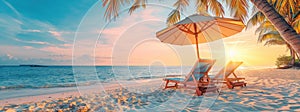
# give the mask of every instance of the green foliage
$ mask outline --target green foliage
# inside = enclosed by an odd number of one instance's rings
[[[293,66],[300,67],[300,60],[298,59],[296,59],[294,64],[295,65]]]
[[[296,63],[300,63],[300,59],[296,59],[295,61]]]
[[[290,65],[290,63],[292,59],[292,57],[290,56],[282,55],[278,57],[276,62],[276,66],[279,67],[281,67]]]

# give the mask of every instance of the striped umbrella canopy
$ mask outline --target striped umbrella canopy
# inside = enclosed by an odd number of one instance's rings
[[[199,50],[198,44],[211,42],[222,38],[228,37],[240,32],[244,29],[245,26],[241,20],[233,19],[229,18],[215,17],[207,16],[196,14],[189,16],[175,24],[164,29],[156,33],[157,38],[162,42],[177,45],[187,45],[196,44],[197,55],[198,59],[200,59]]]

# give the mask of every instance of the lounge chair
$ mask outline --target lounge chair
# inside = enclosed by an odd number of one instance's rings
[[[233,72],[244,62],[233,62],[231,61],[221,70],[220,71],[212,80],[212,82],[216,82],[220,83],[221,82],[225,83],[228,87],[230,89],[235,89],[233,88],[239,86],[241,87],[245,87],[247,83],[244,82],[245,78],[236,77],[238,76]],[[232,73],[233,77],[234,78],[229,78],[229,77]],[[224,78],[220,78],[218,77],[222,76],[223,74]]]
[[[201,59],[194,64],[194,66],[189,74],[184,78],[168,78],[162,79],[167,82],[166,83],[164,89],[171,88],[178,88],[178,84],[182,84],[184,88],[191,88],[196,90],[196,94],[199,96],[203,94],[204,92],[209,91],[207,90],[213,87],[208,85],[203,86],[202,82],[206,80],[207,83],[209,80],[208,73],[212,67],[215,62],[215,60]],[[173,86],[169,86],[169,83],[174,83],[174,85]]]

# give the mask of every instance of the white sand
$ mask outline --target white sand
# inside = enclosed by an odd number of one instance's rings
[[[92,110],[113,110],[112,107],[118,105],[118,110],[122,110],[127,109],[127,110],[152,109],[157,109],[168,110],[170,111],[175,109],[179,110],[196,111],[207,109],[214,111],[275,111],[279,110],[294,111],[300,111],[300,70],[290,69],[286,69],[282,70],[278,69],[259,69],[255,70],[237,70],[235,74],[246,78],[247,87],[243,88],[236,87],[233,91],[224,87],[219,96],[213,92],[200,97],[194,97],[192,92],[185,92],[185,90],[179,89],[175,92],[171,89],[164,91],[160,90],[163,83],[162,79],[151,80],[127,81],[116,83],[90,86],[86,87],[78,87],[79,91],[74,91],[59,93],[43,95],[0,100],[0,107],[10,104],[26,104],[44,101],[53,101],[71,96],[75,97],[86,96],[87,104],[91,105]],[[139,95],[137,91],[141,91],[140,99],[136,100],[137,104],[131,104],[127,102],[128,98],[134,98]],[[121,87],[125,87],[129,90],[117,90]],[[116,104],[110,101],[104,101],[108,99],[115,100]],[[98,95],[96,94],[101,94],[105,89],[105,96]],[[148,92],[154,95],[142,95]],[[135,94],[131,95],[131,94],[134,90]],[[178,107],[178,105],[183,105],[183,107]],[[111,98],[107,98],[107,96],[111,96]],[[163,99],[159,97],[163,95]],[[152,101],[153,98],[156,101]]]
[[[8,99],[0,100],[0,107],[3,106],[10,104],[16,104],[33,103],[42,101],[47,100],[55,100],[61,98],[65,98],[71,96],[80,96],[88,94],[94,94],[101,93],[106,91],[118,89],[122,87],[136,88],[147,87],[152,85],[153,84],[157,86],[160,86],[161,83],[163,83],[161,79],[149,80],[148,78],[148,80],[128,81],[105,83],[96,85],[88,86],[81,86],[70,89],[68,92],[62,92],[50,94],[40,95],[35,96],[31,96],[16,98],[12,98]],[[58,88],[61,89],[63,88]]]

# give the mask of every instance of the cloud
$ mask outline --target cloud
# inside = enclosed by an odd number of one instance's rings
[[[27,64],[34,64],[49,65],[53,65],[64,64],[69,63],[72,61],[70,60],[57,60],[49,58],[25,58],[27,59],[19,58],[11,58],[10,56],[4,55],[0,55],[0,61],[1,65],[12,65]]]
[[[62,48],[54,46],[47,46],[49,47],[40,48],[41,51],[44,51],[49,52],[53,54],[62,55],[68,55],[68,56],[72,55],[72,48]]]
[[[49,33],[56,37],[61,37],[61,33],[60,33],[56,31],[48,31]]]
[[[48,65],[51,64],[69,64],[70,66],[71,62],[72,58],[71,59],[71,54],[65,53],[67,51],[61,50],[58,49],[60,48],[53,48],[37,49],[30,46],[24,46],[20,47],[16,46],[0,46],[0,62],[2,65],[5,64],[44,64]],[[61,52],[53,51],[51,50],[58,50]]]
[[[64,41],[65,43],[65,41],[62,37],[62,32],[52,31],[48,31],[50,34],[54,36],[57,40]]]
[[[99,43],[102,44],[112,44],[122,36],[124,32],[130,32],[133,34],[131,35],[145,34],[149,34],[149,30],[158,30],[156,29],[158,25],[155,25],[151,24],[155,21],[160,21],[165,19],[158,16],[155,16],[160,9],[148,7],[144,10],[139,12],[134,12],[133,14],[129,15],[123,15],[126,17],[120,18],[116,21],[110,23],[105,29],[96,31],[99,33],[101,33],[101,38],[100,36]],[[130,29],[133,27],[137,27],[139,28]],[[130,30],[132,31],[127,31]]]
[[[1,39],[0,43],[4,45],[12,45],[25,46],[23,45],[29,46],[28,44],[33,43],[32,47],[41,47],[41,45],[57,45],[66,43],[66,40],[63,38],[66,37],[72,36],[72,31],[65,31],[61,30],[47,21],[43,21],[39,20],[36,18],[33,19],[28,17],[28,15],[24,14],[24,15],[20,13],[17,9],[13,5],[5,0],[1,0],[3,1],[5,10],[3,11],[5,12],[0,14],[0,27]],[[13,4],[17,6],[19,5],[15,4]],[[34,44],[38,44],[39,45],[34,45]],[[22,12],[24,12],[23,9]]]
[[[33,49],[33,47],[29,46],[24,46],[25,49]]]
[[[20,42],[34,44],[46,45],[50,45],[51,44],[47,42],[35,41],[30,41],[22,40],[15,38],[15,40]]]
[[[12,62],[18,63],[25,62],[22,60],[30,60],[35,62],[39,59],[44,60],[44,62],[56,60],[72,60],[72,51],[76,51],[75,55],[75,59],[85,60],[79,63],[86,63],[95,59],[100,61],[105,63],[112,58],[114,43],[116,43],[120,37],[125,38],[123,34],[124,32],[126,36],[132,36],[130,39],[141,38],[143,39],[148,38],[153,38],[154,34],[148,31],[152,31],[157,30],[156,24],[139,24],[145,21],[157,21],[161,20],[165,22],[165,18],[160,18],[159,13],[159,9],[148,7],[146,10],[138,11],[130,15],[126,13],[117,21],[113,21],[103,32],[97,44],[97,39],[99,35],[99,28],[104,26],[106,24],[102,21],[103,16],[102,9],[103,8],[98,5],[86,22],[82,22],[82,27],[80,27],[77,33],[77,37],[81,37],[75,41],[76,44],[73,49],[73,38],[76,29],[67,30],[63,29],[64,27],[69,28],[68,26],[64,26],[65,24],[53,22],[60,17],[56,17],[53,20],[46,18],[48,14],[41,16],[33,14],[39,14],[28,11],[20,10],[19,7],[13,8],[13,1],[12,4],[6,3],[6,4],[17,16],[7,13],[0,14],[0,32],[2,35],[0,43],[0,55],[5,56],[8,54],[19,60],[12,60]],[[129,47],[125,44],[134,44],[130,40],[121,42],[118,44],[124,44],[125,47]],[[131,28],[135,23],[140,22],[138,25]],[[96,59],[94,53],[96,49]],[[20,14],[17,9],[18,9],[22,12]],[[34,16],[38,18],[29,18]],[[128,29],[134,30],[129,32]],[[9,58],[1,58],[9,60]],[[27,15],[32,14],[34,15]]]
[[[12,55],[8,54],[6,54],[6,57],[8,57],[8,59],[13,59],[14,57]]]
[[[116,21],[112,21],[107,24],[102,31],[97,28],[93,28],[99,30],[95,31],[95,34],[99,33],[101,34],[98,40],[97,39],[96,57],[117,57],[113,59],[119,62],[124,62],[121,60],[123,60],[122,56],[126,57],[128,52],[130,52],[130,49],[134,48],[134,45],[138,44],[139,42],[144,40],[147,39],[156,39],[155,36],[155,32],[160,29],[160,28],[165,27],[165,18],[158,16],[161,9],[156,7],[147,7],[147,9],[135,12],[133,14],[129,15],[126,13],[121,14],[122,18],[118,18]],[[112,64],[111,63],[111,59],[113,58],[96,58],[96,60],[97,64],[106,65]],[[119,54],[121,55],[115,56],[111,56],[115,53]],[[86,35],[82,35],[82,39],[84,37],[89,37]],[[85,40],[92,39],[90,38],[85,38]],[[89,48],[89,45],[85,46]],[[95,23],[96,21],[95,22],[91,21],[88,21]],[[141,54],[142,56],[142,51]]]
[[[13,12],[19,16],[21,16],[21,14],[9,3],[5,0],[3,0],[3,4],[4,2]]]
[[[41,32],[41,30],[31,29],[27,29],[29,30],[23,30],[26,32]]]

